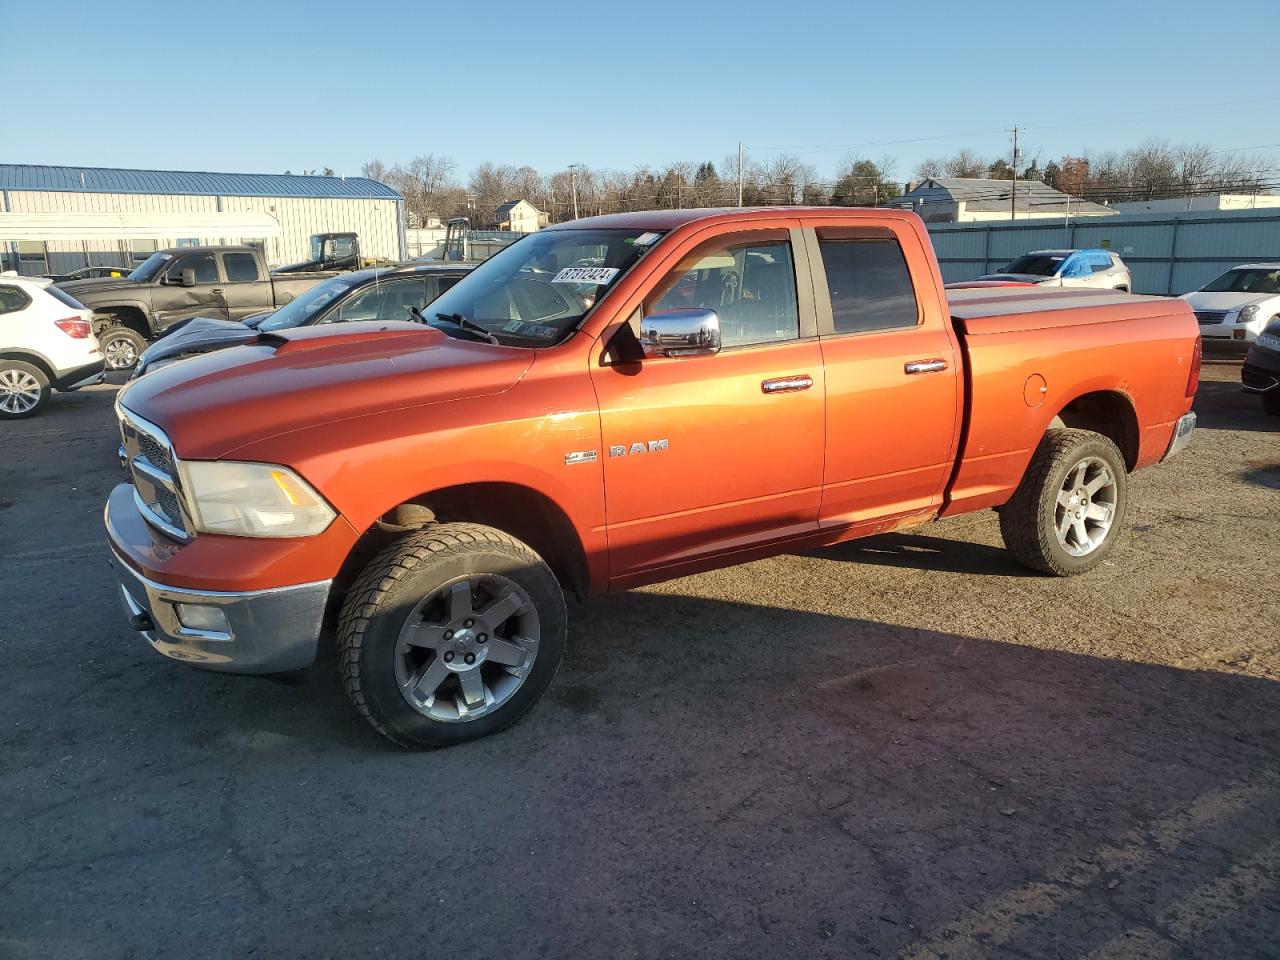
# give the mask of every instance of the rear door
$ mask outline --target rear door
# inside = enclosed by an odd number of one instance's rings
[[[953,462],[962,408],[961,362],[928,254],[916,233],[898,221],[866,221],[855,227],[831,226],[817,219],[805,221],[826,380],[826,441],[820,525],[837,527],[937,509]]]
[[[823,457],[823,375],[809,280],[798,229],[716,231],[710,239],[689,238],[675,263],[646,295],[641,309],[646,315],[684,308],[713,308],[719,315],[724,346],[717,355],[593,364],[592,376],[600,406],[611,575],[615,580],[816,531]]]
[[[225,280],[222,295],[226,305],[228,319],[236,321],[271,308],[273,304],[271,281],[264,275],[258,259],[253,253],[245,251],[232,251],[220,254]]]

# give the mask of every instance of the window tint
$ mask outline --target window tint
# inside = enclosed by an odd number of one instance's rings
[[[909,271],[898,242],[890,237],[842,240],[820,239],[819,243],[829,289],[835,333],[839,334],[915,326],[918,322],[918,307]]]
[[[84,305],[56,286],[50,286],[44,291],[65,305],[73,309],[80,310],[85,309]]]
[[[251,282],[259,279],[259,273],[256,259],[252,254],[244,253],[228,253],[223,255],[223,264],[228,282]]]
[[[29,298],[24,291],[12,286],[0,286],[0,313],[7,313],[20,310],[27,306],[30,302]]]
[[[437,296],[450,288],[459,281],[462,277],[438,277],[437,280],[438,285],[437,289],[438,291]]]
[[[340,304],[323,318],[322,322],[342,322],[364,320],[410,320],[409,305],[421,310],[427,302],[426,285],[422,277],[409,278],[371,283]]]
[[[214,254],[194,254],[178,258],[165,274],[169,280],[176,282],[181,280],[182,272],[189,269],[195,271],[197,283],[218,283],[218,275]]]
[[[667,275],[646,301],[645,315],[673,310],[702,308],[715,310],[719,314],[722,344],[728,347],[796,339],[799,335],[799,317],[794,266],[789,242],[784,235],[764,235],[748,240],[732,237],[720,237],[697,248]]]

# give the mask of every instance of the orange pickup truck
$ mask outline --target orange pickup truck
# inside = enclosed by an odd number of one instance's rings
[[[227,351],[191,358],[133,381],[117,401],[128,480],[111,493],[105,519],[128,622],[161,654],[207,669],[246,673],[290,672],[314,662],[323,625],[336,623],[339,670],[355,707],[384,735],[405,746],[442,746],[500,730],[527,711],[551,683],[566,644],[565,591],[582,597],[995,507],[1007,548],[1024,564],[1057,576],[1087,572],[1112,550],[1125,514],[1128,473],[1174,455],[1191,437],[1200,352],[1196,321],[1184,301],[1111,292],[977,289],[946,294],[925,228],[914,214],[881,210],[774,208],[633,213],[578,220],[530,235],[488,260],[409,322],[397,320],[284,330]]]

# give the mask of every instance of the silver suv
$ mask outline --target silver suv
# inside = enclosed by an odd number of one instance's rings
[[[979,278],[985,280],[1031,283],[1039,285],[1132,291],[1131,271],[1118,256],[1103,248],[1074,250],[1043,250],[1030,252],[1014,260],[1000,272]]]

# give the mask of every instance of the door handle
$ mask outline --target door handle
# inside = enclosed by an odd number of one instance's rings
[[[948,365],[944,359],[937,358],[935,359],[923,360],[907,362],[904,366],[905,373],[909,375],[930,373],[943,371],[947,369]]]
[[[762,392],[767,393],[796,392],[808,389],[814,384],[812,378],[808,375],[797,375],[766,380],[761,383]]]
[[[218,295],[222,295],[224,291],[220,288],[215,288],[211,290],[211,294]]]

